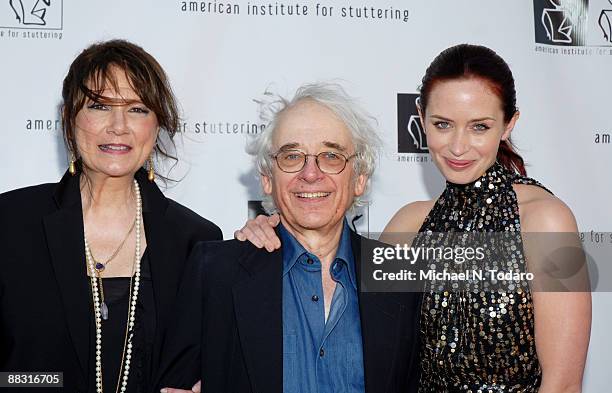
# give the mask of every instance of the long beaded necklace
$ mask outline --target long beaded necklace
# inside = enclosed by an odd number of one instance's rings
[[[132,279],[130,279],[130,292],[128,312],[128,319],[126,329],[126,336],[122,353],[122,359],[116,391],[123,393],[126,391],[130,367],[132,348],[133,329],[135,321],[135,314],[139,288],[140,278],[141,224],[142,204],[139,185],[134,179],[134,187],[137,207],[136,212],[136,238],[135,257],[132,275],[134,283],[132,291]],[[85,232],[84,234],[86,259],[90,276],[94,308],[96,331],[96,381],[97,393],[103,393],[102,370],[102,321],[100,295],[96,278],[97,272]]]

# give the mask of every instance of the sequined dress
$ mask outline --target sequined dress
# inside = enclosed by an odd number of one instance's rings
[[[421,310],[421,331],[422,343],[420,393],[469,392],[473,393],[506,392],[537,392],[541,379],[541,370],[537,356],[534,338],[534,320],[532,295],[527,286],[516,285],[509,288],[491,290],[483,287],[454,290],[447,288],[443,290],[431,286],[425,291]],[[534,180],[514,173],[495,163],[483,176],[470,184],[460,185],[449,183],[426,218],[416,239],[423,245],[436,243],[426,234],[478,232],[478,236],[500,233],[511,234],[514,240],[510,246],[507,242],[488,244],[488,249],[497,254],[495,258],[485,259],[484,264],[493,264],[502,269],[525,270],[525,260],[520,234],[521,227],[517,198],[512,186],[517,183],[542,186]]]

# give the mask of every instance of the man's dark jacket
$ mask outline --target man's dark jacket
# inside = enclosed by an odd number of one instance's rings
[[[199,242],[190,258],[179,294],[174,325],[169,332],[164,345],[161,366],[162,372],[158,387],[178,387],[188,390],[198,379],[202,379],[202,392],[281,393],[283,388],[282,259],[282,248],[271,253],[257,248],[250,243],[232,240],[223,242]],[[360,258],[362,246],[372,244],[362,242],[374,242],[351,232],[351,240],[358,279],[358,296],[361,324],[366,393],[393,392],[415,392],[418,384],[418,319],[421,293],[372,293],[362,291]]]

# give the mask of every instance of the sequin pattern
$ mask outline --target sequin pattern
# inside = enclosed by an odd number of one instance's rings
[[[421,331],[422,343],[420,393],[466,392],[473,393],[522,392],[526,393],[537,392],[541,379],[541,370],[537,356],[534,338],[534,320],[532,295],[528,288],[519,284],[506,290],[488,290],[482,286],[456,290],[447,288],[443,291],[433,284],[425,291],[421,312]],[[513,233],[512,240],[494,244],[488,244],[486,260],[500,268],[525,270],[525,259],[520,238],[520,222],[517,198],[512,185],[518,183],[542,186],[534,180],[512,173],[496,162],[483,176],[472,183],[464,185],[448,184],[421,227],[418,241],[430,245],[436,241],[430,235],[438,233],[461,232]],[[497,253],[496,258],[491,258],[491,252]]]

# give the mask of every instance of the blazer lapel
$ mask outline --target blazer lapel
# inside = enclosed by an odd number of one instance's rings
[[[283,374],[282,343],[282,256],[280,249],[269,254],[264,250],[257,250],[254,254],[245,257],[241,263],[244,268],[251,274],[250,278],[240,282],[233,287],[233,294],[238,331],[253,392],[268,393],[281,393],[283,388],[282,379]]]
[[[388,390],[392,370],[400,331],[401,311],[400,304],[392,300],[393,294],[374,293],[361,291],[361,241],[369,241],[353,232],[351,239],[355,258],[358,287],[363,348],[365,386],[367,392],[383,392]]]
[[[165,218],[168,202],[157,186],[146,179],[146,174],[143,170],[139,170],[135,177],[140,186],[143,205],[143,216],[145,232],[147,243],[147,254],[150,264],[156,311],[156,321],[155,342],[152,363],[154,375],[161,355],[161,344],[163,330],[159,328],[165,324],[174,301],[183,267],[175,265],[177,261],[183,261],[175,256],[178,250],[173,249],[173,234],[168,232]]]
[[[59,184],[54,197],[59,209],[43,218],[43,223],[46,234],[52,266],[54,271],[64,308],[68,329],[75,353],[81,366],[83,385],[87,384],[88,378],[92,304],[86,267],[83,234],[83,222],[78,177],[73,178],[67,173]]]
[[[164,218],[155,212],[143,213],[144,218],[147,243],[147,253],[150,264],[156,311],[156,317],[155,342],[152,362],[153,372],[155,373],[161,354],[161,341],[163,338],[163,329],[160,328],[166,325],[169,312],[172,310],[172,305],[176,295],[182,269],[182,267],[176,265],[180,258],[176,258],[172,254],[171,240],[166,237],[172,234],[163,234],[164,222]]]

